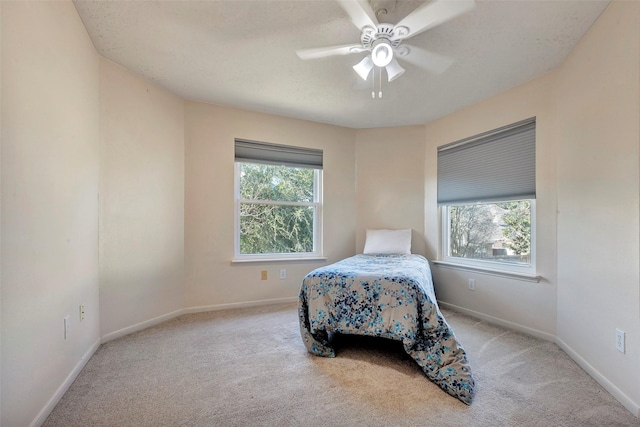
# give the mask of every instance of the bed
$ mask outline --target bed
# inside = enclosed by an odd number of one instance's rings
[[[427,377],[448,393],[466,404],[471,404],[474,394],[474,381],[466,354],[450,327],[440,312],[436,300],[428,261],[422,255],[406,254],[360,254],[312,271],[303,280],[299,295],[298,312],[302,339],[309,353],[319,356],[335,357],[335,350],[331,347],[330,334],[335,333],[373,336],[401,341],[405,352],[415,360]]]

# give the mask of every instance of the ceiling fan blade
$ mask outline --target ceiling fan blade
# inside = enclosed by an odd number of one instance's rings
[[[365,50],[360,44],[350,44],[346,45],[340,45],[307,49],[303,49],[296,51],[297,55],[303,60],[314,59],[337,55],[344,55],[348,54],[361,52]]]
[[[362,31],[363,27],[370,27],[377,28],[378,22],[375,14],[368,1],[366,0],[336,0],[339,5],[344,9],[358,29]]]
[[[408,48],[409,52],[404,55],[399,55],[398,58],[435,74],[440,74],[447,70],[455,61],[452,58],[412,46],[404,44],[400,47]]]
[[[424,4],[399,22],[395,27],[406,27],[408,31],[407,35],[403,35],[403,39],[409,38],[454,18],[475,8],[475,4],[474,0],[457,0],[453,1],[441,0],[435,0],[435,1]]]

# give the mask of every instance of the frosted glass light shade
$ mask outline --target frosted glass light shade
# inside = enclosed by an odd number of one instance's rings
[[[394,58],[386,67],[387,74],[388,78],[388,82],[390,82],[394,80],[400,76],[405,72],[405,69],[399,65],[398,61]]]
[[[373,68],[374,64],[370,56],[366,56],[366,57],[362,59],[359,63],[352,67],[363,80],[367,80],[368,75]]]

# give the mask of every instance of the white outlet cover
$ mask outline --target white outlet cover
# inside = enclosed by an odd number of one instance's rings
[[[622,353],[625,353],[625,332],[618,329],[616,329],[616,340],[615,344],[616,350],[617,350]]]

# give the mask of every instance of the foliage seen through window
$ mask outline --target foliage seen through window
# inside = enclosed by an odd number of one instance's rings
[[[460,258],[487,260],[520,264],[529,264],[531,260],[531,200],[526,200],[516,201],[448,206],[449,238],[449,256]]]
[[[320,171],[312,169],[262,164],[240,163],[240,254],[256,254],[309,253],[314,251],[314,227],[316,211],[315,179]]]

